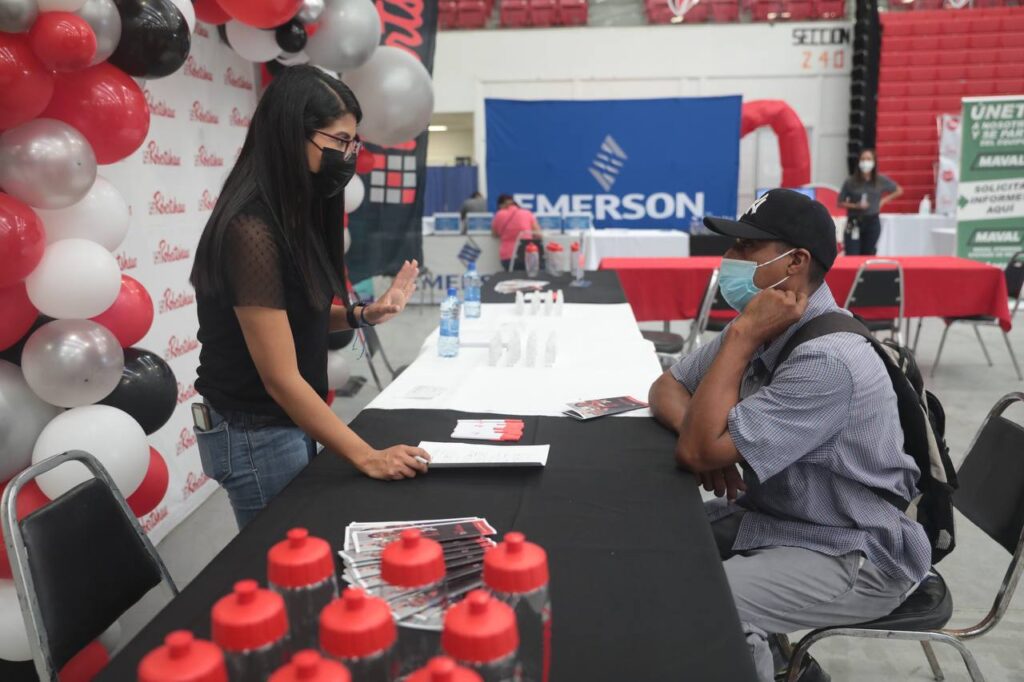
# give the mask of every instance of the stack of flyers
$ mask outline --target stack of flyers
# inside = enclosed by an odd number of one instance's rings
[[[342,577],[349,585],[358,587],[375,596],[384,596],[384,584],[380,574],[380,561],[383,550],[389,543],[398,540],[402,531],[411,528],[419,529],[424,536],[442,544],[446,566],[446,587],[449,602],[455,601],[468,592],[482,585],[483,554],[496,543],[489,537],[496,534],[495,529],[484,519],[477,517],[410,521],[399,522],[353,523],[346,528],[344,548],[339,554],[344,566]],[[386,597],[397,621],[410,626],[437,630],[444,616],[437,595],[416,589],[400,593],[389,593]]]
[[[461,419],[457,421],[457,425],[451,436],[453,438],[473,440],[508,441],[516,442],[522,438],[525,425],[522,420],[514,419]]]

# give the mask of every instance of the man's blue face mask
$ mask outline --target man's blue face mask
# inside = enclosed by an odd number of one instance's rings
[[[739,312],[743,311],[753,297],[762,291],[753,281],[756,269],[772,263],[794,252],[797,249],[792,249],[762,264],[758,264],[752,261],[723,258],[720,268],[719,287],[723,298],[732,308]],[[773,288],[787,280],[788,276],[767,288]]]

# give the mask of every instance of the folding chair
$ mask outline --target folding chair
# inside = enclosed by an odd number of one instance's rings
[[[988,316],[971,316],[969,317],[943,318],[945,325],[941,338],[935,361],[931,370],[931,377],[935,374],[949,329],[954,323],[961,322],[972,326],[987,363],[991,368],[993,364],[980,332],[979,327],[999,327],[999,322],[996,318]],[[1024,251],[1015,253],[1008,263],[1004,271],[1009,297],[1016,300],[1011,312],[1011,318],[1015,316],[1021,303],[1022,289],[1024,289]],[[1021,369],[1007,332],[1000,328],[1018,379],[1024,381]],[[920,325],[917,333],[920,334]]]
[[[865,320],[866,327],[872,332],[891,331],[891,337],[901,345],[905,344],[903,330],[906,323],[904,301],[905,303],[903,270],[899,261],[888,259],[869,259],[858,268],[854,281],[843,307],[853,311],[857,308],[898,308],[897,318],[880,320],[874,319]]]
[[[360,335],[367,353],[367,361],[370,371],[378,390],[383,390],[383,386],[374,363],[374,358],[379,356],[388,372],[391,374],[391,382],[405,370],[407,366],[401,366],[396,369],[392,366],[385,353],[378,334],[375,328],[371,327],[365,327],[356,331]]]
[[[961,513],[1011,554],[1009,565],[989,611],[975,626],[958,629],[943,629],[952,615],[952,600],[942,578],[936,573],[931,574],[905,602],[888,616],[863,624],[814,630],[801,640],[791,656],[787,680],[797,681],[801,662],[812,644],[827,637],[840,636],[862,637],[889,640],[915,640],[921,643],[935,679],[945,679],[929,642],[941,642],[954,647],[962,657],[972,682],[983,682],[984,676],[965,642],[983,635],[995,628],[1006,612],[1024,567],[1024,518],[1018,501],[1024,496],[1024,426],[1002,416],[1006,409],[1016,403],[1024,403],[1024,393],[1017,392],[1004,395],[992,408],[978,431],[958,472],[959,488],[954,494],[954,504]]]
[[[40,681],[57,682],[59,669],[158,584],[165,583],[176,597],[178,590],[161,559],[103,465],[92,455],[82,451],[70,451],[44,460],[23,471],[9,482],[0,504],[0,516],[12,573],[34,658],[34,665]],[[16,510],[17,495],[27,483],[58,466],[73,461],[81,462],[94,476],[19,521]]]

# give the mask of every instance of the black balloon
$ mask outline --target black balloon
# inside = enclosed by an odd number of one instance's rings
[[[53,318],[40,314],[26,333],[14,344],[8,348],[0,352],[0,360],[4,360],[12,363],[21,367],[21,357],[23,349],[29,337],[37,330],[44,325],[55,320]]]
[[[282,71],[286,68],[285,66],[275,60],[273,60],[264,63],[264,65],[271,76],[275,77]]]
[[[168,0],[114,0],[120,14],[122,23],[121,37],[117,48],[107,61],[132,76],[149,79],[163,77],[175,72],[183,65],[188,56],[191,44],[189,27],[182,13]]]
[[[114,391],[99,403],[120,409],[132,416],[142,427],[147,435],[152,434],[164,425],[171,417],[177,404],[178,389],[176,379],[171,369],[163,359],[148,350],[132,347],[124,350],[125,365],[121,379]]]
[[[275,31],[276,42],[283,51],[292,53],[301,51],[305,47],[307,40],[307,35],[305,27],[299,21],[293,20],[279,27]]]
[[[227,37],[226,30],[226,24],[219,24],[216,28],[220,39],[224,44],[230,47],[230,43]]]

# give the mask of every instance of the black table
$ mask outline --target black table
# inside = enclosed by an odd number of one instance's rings
[[[545,443],[552,445],[545,469],[440,469],[417,479],[392,483],[369,480],[332,453],[322,452],[200,575],[118,654],[97,681],[132,681],[139,659],[174,628],[187,628],[206,638],[209,634],[209,609],[239,578],[265,579],[265,552],[293,526],[303,526],[340,549],[348,522],[467,516],[485,516],[501,533],[517,529],[549,550],[553,607],[553,681],[623,680],[659,682],[678,679],[739,682],[756,679],[693,477],[675,468],[671,455],[674,437],[652,420],[643,418],[607,418],[585,423],[558,417],[527,417],[522,444]],[[496,418],[452,411],[364,410],[351,425],[375,447],[425,440],[447,440],[457,418]]]
[[[481,298],[482,303],[512,303],[516,299],[514,294],[499,294],[494,289],[495,284],[502,281],[514,279],[527,279],[551,282],[546,290],[564,290],[566,303],[607,304],[628,303],[616,272],[612,271],[586,271],[583,278],[592,283],[586,287],[577,287],[569,286],[574,279],[569,275],[561,275],[556,277],[546,273],[541,273],[536,277],[528,277],[525,271],[514,272],[499,272],[489,277],[482,287]]]

